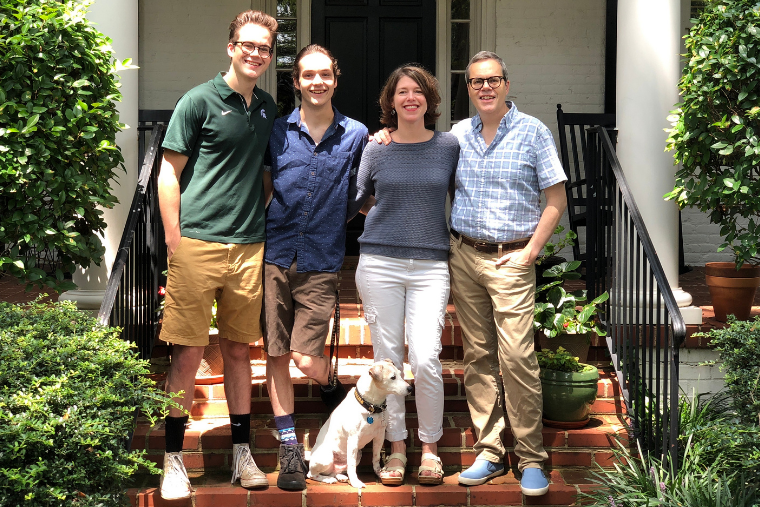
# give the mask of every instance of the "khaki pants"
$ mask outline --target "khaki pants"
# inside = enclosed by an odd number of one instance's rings
[[[543,447],[542,434],[542,396],[539,369],[534,350],[533,323],[535,291],[535,266],[523,266],[511,262],[496,268],[497,254],[482,253],[452,237],[450,258],[451,288],[458,319],[461,326],[464,351],[464,378],[467,398],[477,440],[474,448],[479,457],[498,463],[505,457],[505,448],[500,436],[505,427],[504,414],[505,406],[514,437],[519,470],[541,466],[548,456]],[[500,369],[506,398],[503,404],[500,393]]]

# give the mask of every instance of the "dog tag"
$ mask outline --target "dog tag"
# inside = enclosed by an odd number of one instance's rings
[[[369,424],[371,424],[375,421],[374,420],[372,416],[368,416],[367,419],[366,419]]]

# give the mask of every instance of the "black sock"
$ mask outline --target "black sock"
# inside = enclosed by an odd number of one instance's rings
[[[231,425],[231,431],[233,444],[249,444],[250,440],[250,423],[251,413],[245,414],[229,414]]]
[[[166,452],[179,452],[182,450],[186,424],[189,420],[189,416],[175,417],[165,416],[165,440]]]

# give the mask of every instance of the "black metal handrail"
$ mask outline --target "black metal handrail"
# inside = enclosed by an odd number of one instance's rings
[[[607,343],[627,407],[633,432],[646,452],[658,452],[663,459],[669,459],[674,467],[678,467],[679,403],[679,384],[678,380],[679,348],[686,337],[686,326],[636,203],[626,181],[606,128],[600,126],[587,130],[589,157],[587,172],[588,183],[587,286],[590,299],[607,290],[611,296],[605,304],[605,324],[608,332]]]
[[[122,327],[122,338],[137,344],[141,358],[149,359],[160,316],[158,312],[160,300],[158,291],[166,264],[166,248],[158,204],[158,171],[162,156],[161,144],[166,130],[164,124],[157,124],[150,127],[138,126],[140,137],[140,155],[143,160],[136,189],[98,317],[101,324]],[[143,136],[150,131],[150,140],[146,143]]]

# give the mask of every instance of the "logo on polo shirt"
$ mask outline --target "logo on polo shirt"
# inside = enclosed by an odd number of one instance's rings
[[[267,117],[265,111],[262,109],[260,110],[262,118],[266,119]]]
[[[232,112],[232,110],[226,110],[228,111],[222,110],[221,112],[222,116],[226,115]]]

